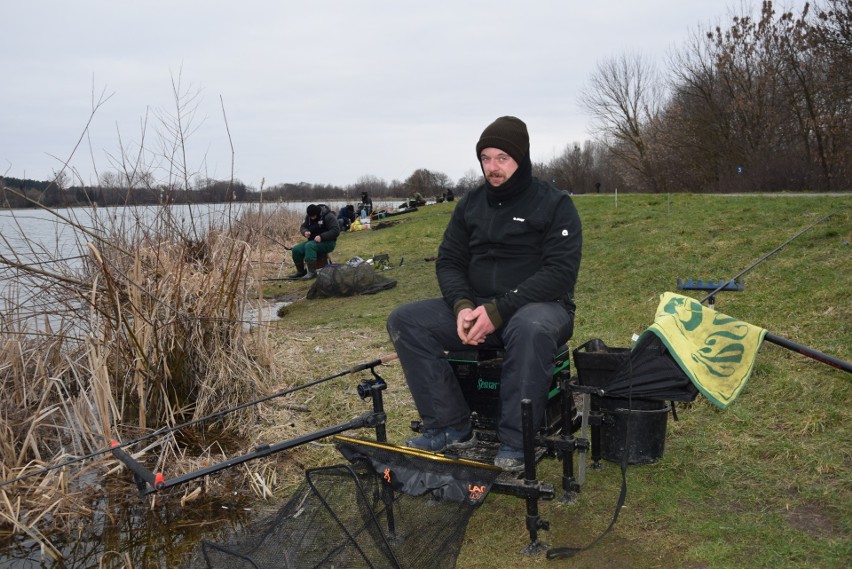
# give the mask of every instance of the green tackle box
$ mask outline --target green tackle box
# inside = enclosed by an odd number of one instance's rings
[[[504,352],[499,350],[467,350],[465,351],[449,351],[444,352],[460,385],[463,394],[472,414],[473,427],[480,429],[495,430],[500,416],[501,401],[499,392]],[[558,382],[563,379],[567,381],[570,377],[570,352],[568,346],[564,344],[557,354],[545,412],[545,424],[543,428],[545,434],[549,435],[559,430],[561,423],[560,406],[563,393],[559,388]]]

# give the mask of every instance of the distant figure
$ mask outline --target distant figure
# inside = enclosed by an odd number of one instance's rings
[[[367,192],[361,192],[361,203],[358,208],[358,213],[364,212],[368,216],[372,213],[373,209],[373,203]]]
[[[448,188],[445,193],[445,197],[444,195],[446,201],[450,202],[454,201],[454,193],[452,189]]]
[[[350,204],[341,208],[339,212],[337,217],[339,226],[342,231],[347,231],[356,217],[354,205]]]
[[[404,207],[412,208],[414,207],[425,206],[427,203],[425,198],[418,192],[414,192],[410,198],[405,202],[403,204]]]
[[[307,207],[306,216],[300,227],[300,232],[307,240],[296,245],[291,249],[296,272],[287,277],[292,280],[298,279],[307,280],[316,278],[317,264],[318,257],[325,256],[335,249],[340,230],[337,218],[331,210],[324,204],[312,204]]]

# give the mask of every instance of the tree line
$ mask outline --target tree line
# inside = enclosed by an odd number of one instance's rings
[[[788,11],[778,13],[772,1],[763,1],[757,15],[733,15],[729,24],[694,34],[672,57],[667,70],[662,72],[638,55],[623,55],[600,63],[580,101],[596,120],[606,158],[614,167],[612,181],[627,189],[649,192],[687,191],[701,192],[786,191],[835,191],[849,188],[852,177],[850,134],[852,115],[852,4],[847,0],[829,0],[822,5],[806,3],[799,14]],[[561,156],[567,168],[556,167],[558,173],[580,176],[589,162],[594,163],[595,147],[573,148]]]
[[[0,176],[0,208],[100,206],[113,206],[245,202],[257,203],[264,201],[341,201],[358,202],[363,191],[375,198],[396,198],[409,196],[419,193],[427,198],[440,197],[446,189],[458,190],[463,187],[457,185],[445,174],[424,169],[418,169],[404,181],[387,182],[375,176],[362,176],[356,183],[344,186],[304,183],[280,183],[261,190],[249,186],[239,180],[218,180],[207,178],[195,178],[190,188],[185,188],[178,184],[110,184],[115,178],[108,173],[97,186],[69,185],[67,175],[59,174],[51,182]],[[465,186],[463,192],[482,182],[478,181],[472,186]]]
[[[600,62],[580,96],[580,102],[594,119],[596,139],[571,143],[553,160],[533,164],[535,174],[572,193],[629,192],[722,192],[831,191],[849,190],[852,180],[852,107],[852,4],[847,0],[827,0],[823,3],[805,4],[800,13],[777,12],[772,1],[762,1],[757,14],[730,14],[730,23],[694,33],[670,58],[665,69],[637,54],[624,54]],[[356,202],[364,191],[376,198],[406,197],[418,193],[428,198],[441,196],[448,188],[459,196],[482,183],[481,173],[473,169],[455,182],[443,173],[420,168],[403,181],[367,175],[346,186],[304,183],[282,183],[259,189],[237,181],[185,175],[160,184],[148,169],[136,168],[125,172],[103,172],[96,186],[74,185],[66,171],[57,172],[51,182],[0,177],[0,207],[99,205],[135,205],[243,201],[319,200]],[[184,95],[174,93],[179,107]]]

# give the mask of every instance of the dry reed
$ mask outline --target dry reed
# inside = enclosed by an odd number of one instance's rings
[[[275,355],[264,326],[244,322],[250,308],[260,302],[258,282],[280,268],[287,244],[294,241],[301,216],[279,209],[255,206],[239,215],[229,207],[219,218],[202,227],[191,207],[189,230],[171,206],[163,206],[148,218],[140,208],[135,217],[94,216],[93,227],[56,213],[57,222],[73,231],[76,254],[69,257],[33,245],[28,254],[0,258],[6,269],[6,309],[0,322],[0,387],[6,398],[0,408],[0,523],[27,534],[51,551],[45,532],[63,528],[92,513],[75,494],[101,487],[104,473],[117,465],[103,452],[110,440],[129,440],[225,410],[280,389]],[[206,424],[142,442],[127,451],[156,469],[168,464],[172,475],[199,467],[199,461],[224,454],[216,442],[206,443],[209,432],[233,440],[251,441],[256,423],[262,419],[257,409],[250,408]],[[244,476],[260,495],[268,494],[275,472],[247,469]],[[76,460],[94,454],[95,461]],[[187,452],[185,443],[198,444]]]

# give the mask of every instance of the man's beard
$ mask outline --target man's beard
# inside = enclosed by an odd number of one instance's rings
[[[505,182],[507,178],[503,175],[499,173],[493,173],[488,176],[488,180],[490,184],[494,187],[498,187]]]

